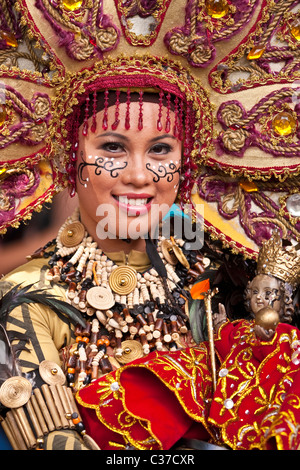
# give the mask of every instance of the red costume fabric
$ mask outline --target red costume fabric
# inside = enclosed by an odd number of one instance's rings
[[[187,436],[201,439],[208,439],[209,435],[206,429],[207,415],[212,394],[212,382],[210,369],[209,356],[205,343],[198,348],[189,348],[180,352],[154,352],[115,371],[102,377],[88,386],[80,390],[77,395],[81,415],[87,431],[103,450],[122,449],[128,444],[142,450],[169,449],[183,436]]]
[[[217,389],[214,395],[209,414],[209,422],[217,427],[221,434],[221,441],[233,449],[293,449],[298,448],[299,443],[292,430],[300,417],[299,410],[299,398],[295,399],[295,391],[299,395],[300,390],[295,379],[300,371],[298,355],[300,355],[300,331],[296,328],[284,323],[280,323],[272,340],[268,342],[263,342],[257,339],[253,330],[254,323],[243,320],[231,323],[226,323],[222,328],[215,343],[221,363],[218,373],[219,377]]]
[[[102,377],[77,393],[80,411],[88,432],[97,442],[102,449],[115,449],[130,445],[140,449],[169,449],[182,437],[191,437],[206,440],[235,449],[298,449],[300,438],[298,430],[300,421],[300,330],[287,324],[280,323],[271,341],[263,342],[256,338],[252,322],[241,320],[222,325],[215,342],[216,353],[219,359],[217,388],[213,395],[209,355],[206,344],[180,351],[162,353],[156,352]]]

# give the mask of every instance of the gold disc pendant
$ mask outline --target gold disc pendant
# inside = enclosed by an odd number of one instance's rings
[[[60,367],[56,363],[52,361],[45,360],[40,363],[39,368],[39,372],[43,380],[49,385],[57,385],[55,384],[64,385],[66,380],[66,379],[65,375]]]
[[[142,357],[143,357],[143,349],[141,343],[135,340],[126,340],[121,343],[122,351],[122,355],[117,357],[117,361],[121,364],[126,364],[131,362]]]
[[[114,292],[120,295],[126,295],[132,292],[135,288],[137,284],[137,274],[136,270],[128,266],[121,266],[113,270],[109,278],[109,284],[113,292]]]
[[[0,389],[0,401],[5,407],[10,408],[19,408],[27,403],[31,396],[32,390],[32,386],[30,382],[25,377],[19,376],[14,376],[7,379],[2,385]]]
[[[62,232],[60,236],[60,240],[62,244],[66,247],[70,248],[79,245],[83,239],[84,238],[85,230],[84,226],[79,222],[75,222],[66,226]]]

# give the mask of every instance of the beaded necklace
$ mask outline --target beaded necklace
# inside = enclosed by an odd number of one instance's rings
[[[56,239],[56,248],[49,261],[50,268],[47,273],[47,279],[52,282],[64,282],[68,284],[66,295],[66,300],[80,311],[86,320],[86,327],[77,326],[75,330],[76,344],[71,348],[67,363],[67,379],[70,385],[78,388],[121,365],[148,354],[152,350],[173,350],[193,344],[189,327],[187,307],[189,297],[189,284],[204,271],[203,257],[199,252],[186,251],[184,239],[158,237],[157,251],[166,269],[167,276],[164,280],[153,267],[142,273],[127,265],[119,266],[106,256],[89,235],[79,220],[79,211],[77,210],[61,226]]]

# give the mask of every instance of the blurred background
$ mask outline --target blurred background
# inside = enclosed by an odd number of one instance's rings
[[[70,198],[68,189],[54,196],[52,204],[46,204],[41,212],[34,212],[31,219],[27,223],[23,223],[17,228],[10,228],[4,235],[0,236],[0,278],[26,262],[26,256],[33,254],[39,248],[43,246],[49,241],[56,237],[58,230],[67,217],[70,215],[77,206],[78,202],[77,197]]]

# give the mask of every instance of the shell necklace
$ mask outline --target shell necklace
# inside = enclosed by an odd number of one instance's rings
[[[189,329],[186,306],[189,295],[189,288],[183,288],[182,280],[176,271],[178,264],[188,270],[190,265],[181,248],[185,240],[172,238],[170,240],[162,237],[158,239],[157,250],[166,268],[167,278],[161,279],[154,267],[141,274],[128,265],[119,266],[107,257],[88,233],[79,219],[79,209],[61,226],[56,239],[56,250],[49,263],[51,267],[47,273],[47,280],[54,282],[67,282],[68,286],[66,294],[67,301],[77,308],[94,328],[98,335],[95,344],[102,338],[109,338],[107,343],[114,347],[114,356],[121,364],[127,362],[123,352],[129,341],[139,342],[141,356],[146,355],[153,349],[167,350],[180,348],[186,346]]]

